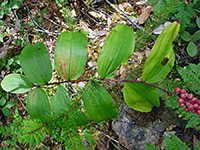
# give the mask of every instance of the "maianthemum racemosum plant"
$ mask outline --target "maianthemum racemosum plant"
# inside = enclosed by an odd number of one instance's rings
[[[165,90],[154,85],[157,82],[164,78],[169,73],[173,66],[175,59],[172,42],[176,37],[179,31],[180,26],[179,22],[175,21],[164,29],[156,41],[145,63],[142,76],[142,81],[113,79],[115,75],[114,72],[121,64],[125,64],[134,51],[135,45],[135,36],[133,30],[129,27],[123,24],[117,25],[109,34],[100,53],[97,65],[99,77],[95,79],[79,79],[84,70],[87,60],[87,53],[88,49],[86,36],[82,33],[64,32],[59,35],[55,47],[54,56],[55,68],[59,76],[66,81],[60,82],[54,82],[50,83],[52,76],[52,65],[49,54],[45,46],[42,42],[37,42],[36,44],[26,46],[22,51],[20,57],[20,64],[25,75],[19,74],[11,74],[6,76],[0,84],[5,91],[13,93],[23,93],[30,90],[27,99],[27,109],[30,116],[30,120],[36,120],[36,122],[28,122],[34,125],[33,129],[28,126],[24,130],[25,144],[30,140],[35,140],[36,144],[38,143],[38,137],[43,138],[42,131],[44,131],[49,124],[53,126],[53,122],[62,118],[64,118],[66,126],[70,129],[76,127],[86,125],[91,121],[100,122],[118,117],[118,111],[112,98],[105,88],[98,83],[103,81],[118,82],[124,82],[124,88],[123,93],[126,103],[132,108],[138,111],[145,112],[150,112],[153,106],[159,107],[160,103],[159,98],[155,91],[155,88],[159,89],[165,92],[173,94],[179,97],[180,95],[170,91]],[[86,81],[87,83],[79,97],[76,101],[72,101],[69,97],[66,89],[60,83],[72,82],[79,82],[81,81]],[[56,93],[52,96],[48,97],[48,93],[44,89],[51,85],[57,85],[58,87]],[[77,109],[77,105],[81,103],[85,109]],[[37,134],[33,134],[40,130],[39,137]],[[23,124],[28,124],[27,121]]]

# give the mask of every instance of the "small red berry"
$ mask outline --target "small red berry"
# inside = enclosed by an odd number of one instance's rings
[[[184,108],[185,113],[186,112],[189,112],[189,109],[188,108]]]
[[[190,105],[190,102],[185,102],[186,107],[187,106]]]
[[[196,110],[196,112],[199,116],[200,114],[200,110]]]
[[[186,92],[186,90],[185,89],[181,89],[181,92],[179,93],[185,94]]]
[[[178,103],[183,103],[184,101],[184,99],[182,98],[178,98],[177,102],[178,100]]]
[[[193,110],[190,111],[193,113],[195,113],[197,111],[193,109]]]
[[[187,108],[192,111],[194,108],[194,106],[192,105],[187,105]]]
[[[200,104],[200,100],[197,100],[197,103]]]
[[[193,94],[188,94],[187,97],[190,101],[191,100],[194,98]]]
[[[194,98],[193,96],[192,101],[197,102],[195,96]]]
[[[175,90],[173,90],[177,93],[180,93],[181,91],[181,89],[179,88],[175,88]]]
[[[181,98],[185,99],[186,97],[186,95],[184,94],[179,95],[181,96]]]
[[[179,104],[180,107],[184,107],[185,106],[184,103],[179,103]]]
[[[196,110],[199,106],[198,104],[197,104],[195,104],[193,105]]]

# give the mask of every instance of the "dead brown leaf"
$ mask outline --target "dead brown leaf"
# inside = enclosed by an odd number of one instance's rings
[[[153,12],[153,6],[147,6],[146,8],[142,9],[142,12],[138,19],[138,23],[141,24],[142,24],[147,20],[150,15],[151,12]]]

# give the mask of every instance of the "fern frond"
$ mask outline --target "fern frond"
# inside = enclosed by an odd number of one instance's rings
[[[22,140],[26,147],[27,144],[29,144],[31,148],[32,147],[36,145],[39,145],[40,143],[40,141],[44,141],[44,140],[46,136],[46,129],[40,121],[35,119],[36,120],[24,120],[22,124],[23,124],[24,128],[23,126],[22,133]]]
[[[77,110],[73,109],[68,115],[68,117],[69,115],[68,120],[70,127],[76,127],[85,125],[89,123],[89,120],[85,113],[82,112],[82,111],[75,109]]]
[[[165,145],[165,150],[181,150],[179,149],[184,150],[189,150],[191,149],[187,147],[186,144],[187,143],[182,142],[178,137],[172,134],[170,134],[171,138],[165,135],[164,134],[165,139],[164,137]]]
[[[156,145],[151,144],[147,143],[149,144],[146,144],[146,150],[161,150],[155,146]]]
[[[176,136],[172,134],[170,134],[171,137],[164,135],[164,138],[165,150],[189,150],[191,149],[187,147],[186,143],[185,143],[182,141]],[[151,144],[146,144],[146,149],[149,150],[158,150],[160,149],[155,146]]]
[[[194,4],[192,3],[187,4],[184,2],[180,5],[179,10],[179,11],[176,15],[177,20],[179,17],[181,25],[180,30],[180,32],[183,32],[188,25],[190,24],[190,20],[196,15],[195,13]]]
[[[191,91],[192,91],[196,92],[193,94],[200,94],[200,73],[199,69],[200,71],[200,66],[198,65],[193,64],[189,64],[189,66],[182,68],[178,68],[178,72],[183,79],[184,81],[184,85],[186,85],[185,88]]]
[[[156,2],[154,6],[154,12],[157,13],[158,16],[162,15],[165,11],[167,11],[165,15],[167,15],[167,16],[172,13],[176,13],[177,12],[179,7],[180,7],[181,3],[184,3],[176,0],[160,0]],[[170,9],[167,8],[171,7],[170,8]]]
[[[70,129],[71,134],[72,136],[72,140],[69,135],[68,138],[65,139],[65,143],[64,144],[67,150],[73,150],[77,149],[80,150],[84,150],[88,149],[86,144],[83,143],[83,136],[80,136],[78,131],[74,129]],[[74,145],[75,142],[75,147]]]

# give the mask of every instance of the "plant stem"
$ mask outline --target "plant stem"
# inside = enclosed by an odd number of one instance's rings
[[[74,140],[72,134],[70,130],[70,128],[67,117],[66,115],[66,122],[69,130],[69,134],[72,141],[73,145],[75,149],[76,150],[77,150]]]
[[[101,81],[105,81],[118,82],[133,82],[142,83],[156,88],[165,92],[170,93],[174,95],[179,97],[176,93],[166,90],[152,84],[146,82],[134,80],[127,80],[113,79],[100,79]]]
[[[102,81],[118,82],[136,82],[145,84],[156,88],[165,92],[170,93],[178,97],[179,97],[176,93],[166,90],[152,84],[146,82],[134,80],[128,80],[114,79],[98,79]],[[87,79],[82,80],[80,79],[78,80],[64,81],[60,82],[48,83],[45,85],[51,85],[64,83],[69,82],[74,82],[72,83],[77,82],[83,82],[87,81],[87,82],[91,80],[85,80]]]

